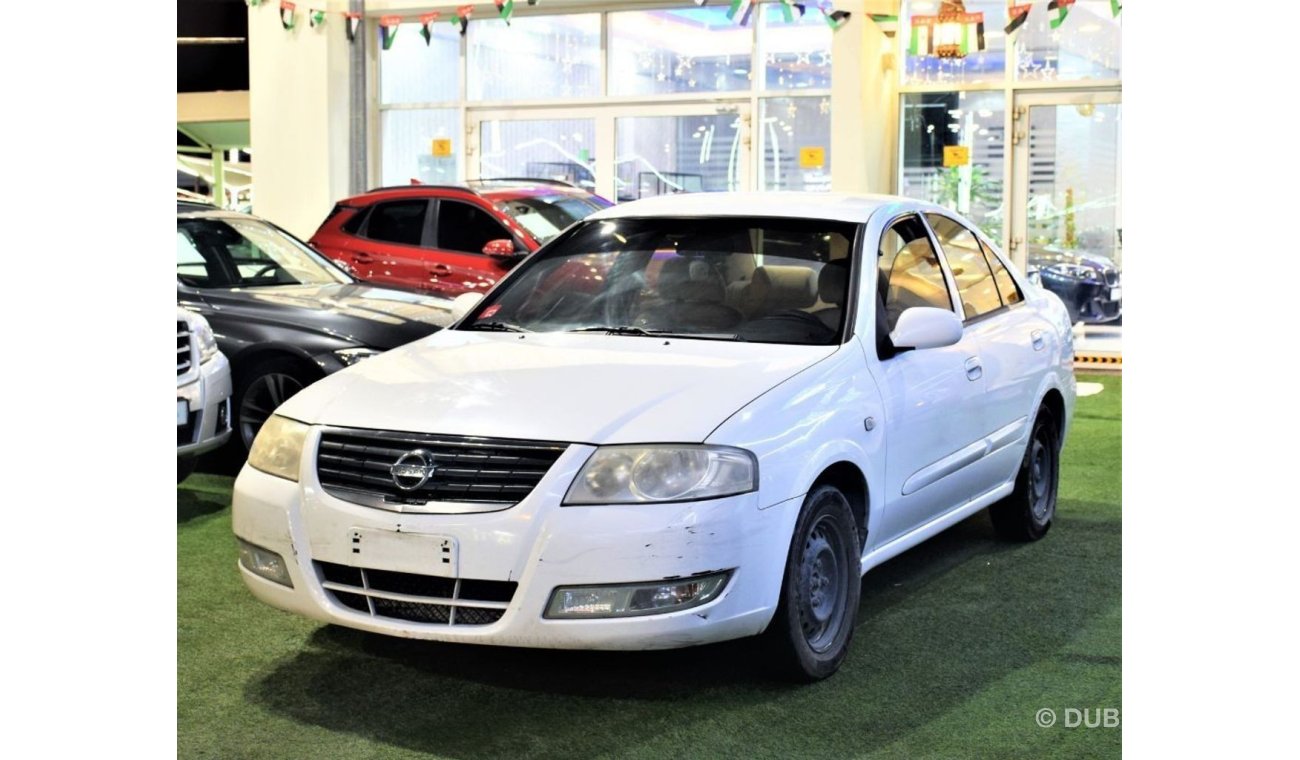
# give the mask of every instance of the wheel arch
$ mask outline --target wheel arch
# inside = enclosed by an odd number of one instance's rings
[[[870,511],[870,493],[865,473],[854,463],[847,460],[839,460],[824,468],[810,486],[809,492],[821,485],[831,485],[842,491],[848,500],[855,519],[858,535],[860,551],[865,549]]]

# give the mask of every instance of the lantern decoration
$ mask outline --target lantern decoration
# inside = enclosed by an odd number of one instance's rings
[[[971,51],[983,51],[985,47],[984,26],[984,13],[966,13],[963,0],[944,0],[937,15],[910,17],[911,37],[908,51],[910,55],[925,55],[943,58],[963,58]]]

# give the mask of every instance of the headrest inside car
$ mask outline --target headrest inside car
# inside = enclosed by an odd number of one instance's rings
[[[847,294],[848,274],[847,259],[840,259],[826,263],[818,274],[818,296],[823,302],[837,306],[843,306]]]
[[[805,308],[817,302],[817,291],[813,270],[805,266],[792,265],[788,266],[772,265],[756,267],[750,285],[745,289],[744,301],[745,311],[750,314],[764,313],[768,314],[783,310]]]

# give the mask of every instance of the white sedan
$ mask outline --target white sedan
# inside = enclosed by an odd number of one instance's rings
[[[233,517],[243,579],[259,600],[332,624],[398,636],[445,641],[549,648],[646,649],[681,647],[764,633],[774,645],[777,662],[796,679],[823,679],[841,664],[853,634],[862,573],[985,508],[999,534],[1018,541],[1042,538],[1055,514],[1059,456],[1074,406],[1073,349],[1066,309],[1057,297],[1029,283],[969,221],[941,207],[894,197],[770,193],[665,196],[609,208],[579,223],[521,264],[486,297],[462,296],[458,325],[331,375],[288,400],[262,429],[235,486]]]

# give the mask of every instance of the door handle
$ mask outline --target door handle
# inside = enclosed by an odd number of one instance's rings
[[[430,273],[438,275],[444,275],[449,274],[451,270],[449,266],[444,264],[432,264],[430,267]]]
[[[979,357],[971,357],[966,360],[965,365],[966,374],[969,381],[977,381],[982,375],[982,366]]]
[[[1043,331],[1035,329],[1031,334],[1031,338],[1032,346],[1035,351],[1040,351],[1045,347],[1045,343]]]
[[[373,263],[373,258],[370,253],[358,252],[354,254],[354,259],[357,263],[366,264]]]

